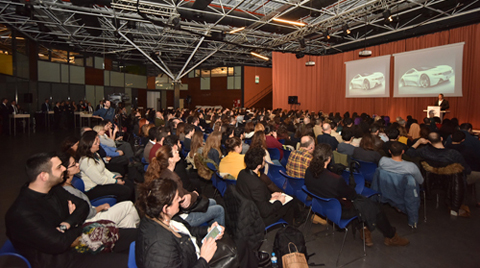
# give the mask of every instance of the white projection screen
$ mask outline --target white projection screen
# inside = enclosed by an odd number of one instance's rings
[[[389,87],[390,63],[391,55],[371,58],[346,62],[346,98],[362,98],[385,97],[389,97],[390,90]]]
[[[464,42],[448,45],[406,52],[404,53],[394,54],[394,97],[435,97],[442,93],[447,97],[462,97],[462,72],[463,52]]]

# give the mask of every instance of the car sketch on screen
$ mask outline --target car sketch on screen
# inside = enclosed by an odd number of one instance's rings
[[[416,86],[420,87],[425,88],[437,85],[447,81],[455,74],[451,66],[445,65],[439,65],[437,66],[425,66],[416,68],[412,68],[407,71],[401,78],[399,82],[400,87],[411,86]]]
[[[382,85],[385,79],[383,73],[379,72],[375,72],[373,73],[364,73],[355,75],[351,81],[349,86],[350,90],[353,89],[360,88],[358,89],[368,90],[376,87]]]

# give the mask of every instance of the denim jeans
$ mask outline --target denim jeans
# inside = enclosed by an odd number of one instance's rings
[[[225,217],[224,208],[221,206],[216,204],[216,201],[213,199],[209,199],[209,206],[206,212],[190,212],[185,220],[193,227],[199,226],[208,221],[209,226],[215,222],[222,226],[225,226]]]

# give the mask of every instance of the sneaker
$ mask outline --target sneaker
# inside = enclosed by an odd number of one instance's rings
[[[364,229],[365,233],[365,245],[369,247],[371,247],[373,246],[373,242],[371,237],[371,233],[368,228],[365,227]],[[360,238],[363,240],[364,239],[363,235],[363,231],[361,230],[359,230],[360,234]]]
[[[395,233],[394,237],[390,238],[385,237],[384,240],[384,244],[388,246],[405,246],[409,244],[409,240],[405,238],[399,236],[398,233]]]

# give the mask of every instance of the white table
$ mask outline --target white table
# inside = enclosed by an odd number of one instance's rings
[[[29,114],[11,114],[9,115],[10,121],[10,123],[13,119],[13,129],[14,137],[16,134],[16,123],[17,119],[28,119],[28,132],[30,135],[30,119],[31,115]],[[12,131],[12,128],[10,128],[10,135]],[[24,134],[25,132],[25,126],[24,128]]]
[[[83,112],[79,112],[75,112],[75,116],[76,118],[77,114],[81,117],[80,118],[79,122],[80,121],[79,125],[81,129],[83,125],[83,120],[81,119],[86,118],[88,118],[88,125],[91,126],[91,119],[93,115],[92,113]]]

